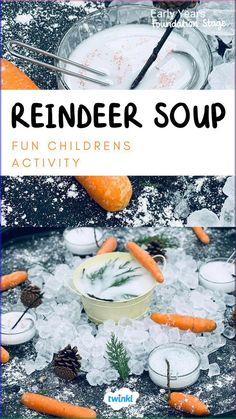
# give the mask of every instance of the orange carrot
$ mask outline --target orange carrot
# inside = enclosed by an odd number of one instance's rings
[[[157,264],[149,254],[149,253],[144,250],[134,242],[131,241],[126,243],[126,249],[131,253],[133,257],[139,261],[143,266],[146,269],[150,272],[157,282],[161,283],[164,281],[164,277],[160,269]]]
[[[193,232],[195,233],[197,237],[203,244],[208,245],[210,243],[210,239],[208,235],[206,233],[202,227],[192,227]]]
[[[208,408],[200,399],[195,396],[187,394],[175,392],[172,392],[169,397],[168,404],[173,408],[177,410],[197,416],[202,416],[209,415],[210,413]]]
[[[64,402],[45,396],[39,394],[29,393],[24,393],[21,397],[21,403],[30,409],[45,414],[50,415],[54,417],[71,418],[85,418],[87,419],[92,418],[96,418],[96,412],[89,408],[77,406],[69,403]]]
[[[1,59],[0,63],[1,69],[1,89],[4,90],[37,90],[39,89],[31,79],[27,76],[19,69],[12,63],[4,59]]]
[[[96,202],[104,209],[108,211],[113,212],[119,211],[125,208],[129,204],[132,194],[132,186],[127,176],[76,176],[76,180],[83,186],[91,198]]]
[[[1,363],[4,364],[8,362],[10,358],[10,356],[7,350],[2,347],[0,347],[0,353]]]
[[[108,237],[97,252],[96,254],[99,255],[112,252],[116,250],[117,246],[117,242],[116,238],[111,236],[112,237]]]
[[[22,283],[28,278],[28,276],[27,272],[23,271],[18,271],[7,275],[2,276],[0,279],[0,289],[1,291],[5,291],[11,288],[13,288]]]
[[[193,332],[197,333],[210,332],[216,329],[217,326],[215,321],[203,318],[194,317],[182,315],[165,313],[153,313],[150,318],[155,322],[159,324],[163,324],[172,327],[176,327],[182,330],[190,330]]]

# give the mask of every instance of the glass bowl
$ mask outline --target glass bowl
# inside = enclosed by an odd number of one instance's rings
[[[103,231],[99,228],[87,227],[76,227],[74,228],[68,228],[63,232],[63,236],[66,247],[71,253],[82,256],[94,254],[99,248],[102,244],[105,239],[105,235]],[[84,233],[86,236],[86,231],[89,235],[88,234],[89,239],[87,241],[83,240],[81,243],[79,240],[80,239],[79,235]],[[72,232],[77,233],[74,235],[74,239],[72,239],[70,233],[74,233]],[[75,236],[78,235],[78,237]]]
[[[153,15],[158,9],[155,7],[137,4],[128,4],[108,7],[107,9],[94,12],[79,20],[68,31],[63,38],[59,46],[57,53],[60,56],[68,59],[77,46],[85,40],[97,33],[109,28],[119,25],[124,25],[135,24],[139,25],[144,24],[153,25]],[[202,62],[200,74],[195,86],[192,84],[186,84],[185,89],[204,89],[208,80],[208,76],[212,69],[212,55],[207,42],[203,34],[198,29],[189,27],[185,27],[181,28],[175,28],[174,31],[191,44],[199,54]],[[62,73],[58,75],[58,84],[59,88],[70,90],[70,88],[65,80],[65,77]],[[65,63],[60,62],[56,64],[63,69],[66,65]],[[164,18],[159,18],[160,22],[164,20]]]
[[[209,278],[205,277],[201,271],[202,270],[204,266],[208,265],[209,263],[220,262],[227,263],[227,258],[212,258],[214,259],[209,259],[204,262],[200,265],[198,270],[199,280],[200,285],[204,286],[206,288],[217,291],[221,291],[227,293],[233,293],[235,290],[235,278],[232,277],[232,280],[226,281],[215,281]],[[229,263],[227,264],[233,266],[233,264]],[[227,271],[225,273],[227,276]]]
[[[201,361],[199,353],[193,348],[181,343],[167,343],[159,346],[153,349],[150,354],[148,360],[148,365],[149,375],[151,379],[154,383],[162,388],[168,388],[167,377],[167,365],[166,368],[166,374],[164,374],[158,370],[158,362],[154,368],[153,361],[153,357],[158,356],[158,352],[166,354],[165,356],[167,357],[168,351],[172,351],[178,352],[178,350],[183,352],[183,354],[190,355],[194,361],[192,367],[187,363],[184,364],[185,369],[188,368],[188,372],[181,374],[176,375],[170,374],[170,388],[175,389],[187,388],[192,385],[198,380],[200,373],[200,365]]]
[[[19,319],[23,312],[14,312],[6,312],[2,314],[1,341],[2,345],[10,346],[13,345],[17,345],[22,344],[27,342],[33,338],[36,332],[36,328],[35,323],[36,318],[34,314],[27,313],[24,317],[19,323],[19,326],[21,323],[25,325],[20,331],[19,327],[12,330],[10,329],[4,328],[4,320],[11,316],[14,316],[14,323]],[[27,320],[27,325],[26,323]]]

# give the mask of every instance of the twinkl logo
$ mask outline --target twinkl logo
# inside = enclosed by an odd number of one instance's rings
[[[126,388],[122,388],[113,393],[108,391],[105,395],[104,397],[104,401],[106,404],[111,406],[113,410],[119,410],[122,408],[135,404],[139,396],[139,392],[132,392],[130,389]]]

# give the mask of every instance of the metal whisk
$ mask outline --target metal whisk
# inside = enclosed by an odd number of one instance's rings
[[[23,55],[15,50],[14,47],[18,47],[23,48],[26,50],[35,52],[47,57],[52,58],[57,61],[65,63],[75,67],[97,75],[103,77],[108,77],[108,75],[101,71],[70,60],[56,55],[43,50],[24,43],[19,41],[12,40],[7,43],[7,48],[9,53],[15,57],[49,69],[49,70],[61,73],[98,84],[102,86],[110,86],[111,82],[108,80],[102,80],[93,78],[89,76],[71,71],[65,68],[59,67],[36,59],[29,56]]]
[[[234,264],[236,260],[236,250],[233,251],[233,252],[227,260],[226,263],[230,263]]]

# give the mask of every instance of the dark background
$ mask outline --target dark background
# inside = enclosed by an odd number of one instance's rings
[[[104,225],[108,227],[121,226],[164,225],[162,226],[179,225],[186,222],[186,214],[179,216],[175,213],[175,208],[180,201],[185,200],[189,208],[188,213],[207,207],[218,215],[226,198],[222,191],[226,178],[222,177],[184,177],[154,176],[130,177],[134,193],[128,208],[118,213],[108,213],[91,200],[86,192],[74,178],[69,176],[50,177],[40,176],[26,176],[22,177],[2,177],[2,211],[6,226],[58,226],[65,225],[70,226],[77,225]],[[197,188],[196,179],[203,179],[203,184],[201,191]]]

